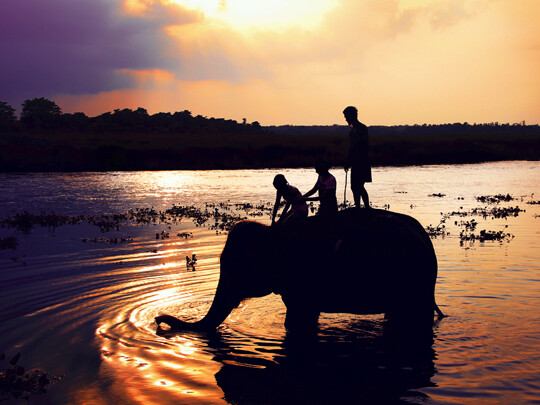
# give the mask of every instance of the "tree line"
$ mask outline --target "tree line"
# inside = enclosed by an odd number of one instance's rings
[[[251,123],[197,116],[186,110],[170,113],[149,114],[144,108],[130,109],[119,109],[90,118],[83,113],[66,114],[52,101],[45,98],[37,98],[24,101],[19,119],[15,116],[15,109],[5,102],[0,102],[0,172],[17,171],[90,171],[132,170],[225,169],[311,167],[317,158],[325,158],[333,166],[344,165],[349,145],[347,125],[315,126],[295,126],[291,125],[262,127],[257,121]],[[540,160],[540,126],[520,124],[477,124],[459,123],[436,125],[370,126],[370,158],[373,166],[469,163],[502,160]]]
[[[148,113],[146,109],[140,107],[135,110],[129,109],[116,109],[112,112],[107,112],[94,117],[89,117],[82,112],[70,113],[63,113],[60,107],[53,101],[45,98],[26,99],[22,104],[20,119],[16,117],[14,108],[4,101],[0,101],[0,130],[21,131],[75,131],[79,132],[140,133],[164,132],[173,133],[206,133],[210,132],[229,133],[245,133],[262,132],[261,125],[256,121],[248,124],[244,118],[242,124],[230,119],[216,118],[208,118],[201,115],[193,116],[191,112],[186,110],[169,113],[160,112],[152,115]]]

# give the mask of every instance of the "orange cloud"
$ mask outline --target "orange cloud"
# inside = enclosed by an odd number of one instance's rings
[[[169,61],[163,66],[140,69],[123,69],[118,72],[129,78],[134,88],[83,96],[64,96],[56,98],[65,111],[82,110],[92,115],[116,108],[147,108],[148,112],[190,110],[195,114],[236,119],[258,120],[263,124],[325,124],[342,123],[342,107],[351,104],[358,106],[363,120],[368,124],[401,124],[455,122],[540,122],[540,80],[537,73],[540,69],[540,47],[536,19],[540,6],[528,0],[505,2],[478,0],[448,1],[343,0],[323,16],[319,25],[312,27],[237,27],[215,19],[200,18],[189,24],[176,24],[170,20],[162,27],[172,44],[161,50]]]

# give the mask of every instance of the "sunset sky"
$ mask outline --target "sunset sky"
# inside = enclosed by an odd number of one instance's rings
[[[18,108],[24,99],[45,96],[57,102],[65,113],[82,111],[91,117],[118,108],[146,108],[150,113],[189,110],[195,115],[257,121],[264,125],[298,124],[309,125],[345,124],[341,112],[346,105],[358,106],[361,121],[369,125],[383,125],[461,122],[515,122],[540,123],[540,0],[144,0],[1,0],[0,5],[0,99]]]

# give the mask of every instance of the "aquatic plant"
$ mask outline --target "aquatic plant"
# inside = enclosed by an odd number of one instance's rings
[[[22,366],[17,364],[21,356],[20,351],[9,361],[7,367],[0,369],[0,401],[8,401],[12,399],[16,400],[21,399],[29,400],[29,394],[37,395],[44,394],[51,385],[62,378],[53,376],[42,370],[37,369],[27,370]],[[0,362],[6,361],[6,356],[3,352],[0,356]]]
[[[442,220],[436,227],[432,226],[431,224],[425,227],[425,229],[428,234],[431,238],[435,238],[439,236],[443,237],[450,234],[447,230],[445,225],[444,224]]]
[[[162,239],[160,240],[168,239],[169,237],[169,232],[161,231],[161,233],[156,233],[156,239]]]
[[[460,244],[463,245],[465,241],[473,241],[471,242],[477,241],[481,242],[490,241],[499,241],[501,242],[506,240],[510,240],[514,238],[514,235],[508,233],[501,230],[499,231],[482,230],[477,234],[471,233],[469,234],[464,231],[460,232]]]
[[[100,243],[100,242],[113,244],[124,243],[128,243],[133,242],[133,238],[129,237],[125,238],[122,237],[118,238],[119,237],[113,238],[97,237],[95,238],[84,238],[83,237],[82,242],[86,243],[87,242]]]
[[[186,256],[186,269],[189,271],[193,271],[197,270],[195,268],[197,261],[196,254],[192,254],[192,257]]]
[[[498,204],[501,202],[508,202],[514,200],[514,198],[509,194],[504,195],[502,194],[496,194],[498,195],[488,196],[482,196],[476,197],[476,200],[483,203],[494,204]]]

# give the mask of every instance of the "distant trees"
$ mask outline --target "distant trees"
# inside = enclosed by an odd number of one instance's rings
[[[19,132],[71,132],[75,131],[85,133],[120,133],[124,134],[131,133],[149,134],[153,133],[170,134],[224,134],[247,133],[262,133],[263,129],[257,121],[251,124],[239,123],[234,120],[219,118],[209,118],[201,115],[193,116],[192,112],[188,110],[179,111],[172,113],[158,113],[150,115],[146,109],[141,107],[134,110],[128,108],[118,109],[93,117],[88,117],[83,112],[71,113],[62,113],[61,108],[53,101],[42,97],[25,100],[22,105],[20,120],[16,118],[14,109],[5,102],[0,102],[0,130],[15,129]]]
[[[0,101],[0,129],[8,129],[14,126],[16,120],[15,111],[7,102]]]
[[[22,105],[21,122],[26,126],[30,128],[47,129],[51,129],[55,127],[59,120],[59,118],[62,114],[60,107],[53,101],[43,98],[35,98],[30,100],[25,100]]]

